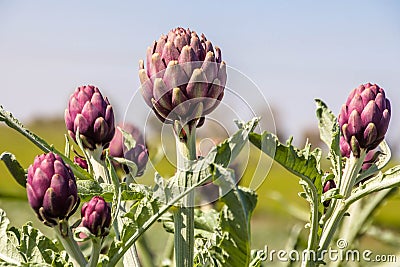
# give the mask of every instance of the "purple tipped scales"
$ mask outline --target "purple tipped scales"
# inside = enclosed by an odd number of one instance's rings
[[[199,128],[204,122],[204,117],[211,112],[217,107],[223,96],[227,77],[226,70],[226,65],[222,60],[220,48],[214,48],[211,42],[207,40],[204,35],[198,36],[197,33],[188,29],[178,28],[172,30],[166,35],[162,35],[159,40],[154,42],[147,50],[146,63],[146,70],[143,60],[139,64],[139,76],[141,83],[141,91],[144,99],[148,106],[151,107],[159,119],[163,122],[168,123],[172,123],[176,120],[186,123],[194,120]]]
[[[115,132],[114,117],[113,109],[107,98],[103,97],[98,88],[90,85],[78,87],[70,97],[68,107],[65,111],[65,122],[69,134],[76,142],[76,134],[79,128],[80,137],[85,148],[93,150],[98,146],[106,148],[113,137]]]
[[[386,98],[384,90],[377,85],[368,83],[355,88],[350,94],[346,102],[342,107],[338,119],[340,128],[342,132],[343,138],[341,141],[342,154],[347,155],[351,150],[356,157],[359,157],[360,149],[364,149],[369,151],[377,147],[383,140],[387,131],[391,115],[391,108],[390,101]]]
[[[58,224],[58,221],[69,217],[75,210],[79,202],[76,181],[73,173],[69,166],[65,164],[61,157],[51,152],[40,155],[35,158],[34,163],[28,168],[27,185],[27,193],[29,203],[36,213],[39,219],[49,226],[54,226]]]
[[[81,212],[82,221],[81,225],[87,228],[93,235],[98,236],[104,236],[108,234],[108,229],[111,223],[111,208],[109,204],[100,196],[94,196],[90,201],[85,203],[82,207]]]

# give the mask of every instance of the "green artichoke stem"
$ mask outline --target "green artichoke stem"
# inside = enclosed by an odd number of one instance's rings
[[[87,266],[90,267],[95,267],[97,266],[100,253],[102,241],[102,238],[93,238],[91,239],[92,243],[92,248],[90,260]]]
[[[334,201],[333,213],[324,226],[320,240],[319,251],[326,250],[332,240],[341,221],[346,213],[348,208],[345,204],[345,200],[350,197],[353,188],[357,177],[361,168],[366,155],[366,150],[362,149],[360,152],[360,157],[355,157],[352,153],[350,157],[346,162],[346,165],[343,174],[339,183],[339,187],[340,193],[343,197],[343,199],[338,199]]]
[[[104,159],[102,158],[103,148],[99,147],[93,151],[87,150],[90,163],[92,167],[93,176],[94,176],[96,180],[100,183],[104,182],[108,184],[113,184]],[[128,254],[123,258],[132,256],[129,263],[134,265],[132,266],[140,266],[140,261],[139,261],[135,244],[133,244],[129,249]],[[121,230],[124,225],[122,220],[121,215],[118,215],[116,220],[112,222],[116,238],[119,240],[121,239]],[[121,213],[121,210],[118,211]],[[125,203],[121,203],[122,205]]]
[[[175,229],[174,233],[175,243],[175,258],[176,266],[181,267],[189,267],[193,266],[194,250],[194,191],[190,191],[183,199],[182,202],[174,214],[174,221]],[[193,181],[191,181],[192,174],[191,167],[196,159],[196,127],[191,125],[186,125],[179,129],[175,129],[177,148],[177,167],[178,185],[185,188],[190,187]]]
[[[69,226],[68,221],[64,220],[61,220],[58,226],[54,228],[64,248],[72,259],[74,264],[74,266],[86,267],[87,262],[81,250],[75,240],[74,240],[72,232]]]

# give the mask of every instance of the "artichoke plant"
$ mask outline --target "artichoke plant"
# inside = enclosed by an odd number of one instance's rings
[[[210,113],[217,107],[223,96],[227,77],[225,64],[222,60],[220,49],[212,45],[203,34],[199,37],[196,32],[182,28],[177,28],[172,30],[166,35],[162,35],[159,40],[154,42],[147,50],[146,63],[146,69],[142,59],[139,64],[139,76],[141,83],[141,91],[144,99],[148,106],[152,108],[158,118],[163,122],[168,123],[172,123],[176,120],[183,122],[185,124],[191,122],[196,122],[199,128],[204,122],[204,116]]]
[[[79,203],[79,199],[77,193],[77,187],[75,177],[69,165],[65,164],[61,157],[51,152],[40,155],[35,158],[34,163],[28,168],[27,182],[26,186],[28,199],[30,205],[37,214],[39,219],[47,225],[52,227],[58,224],[59,220],[68,219],[68,217],[74,213]]]
[[[98,196],[94,196],[90,201],[85,203],[82,207],[81,212],[82,220],[81,225],[85,227],[94,235],[98,237],[100,236],[104,236],[108,234],[111,221],[111,207],[102,197]]]
[[[391,115],[391,110],[390,101],[386,98],[384,90],[375,84],[368,83],[355,88],[350,94],[346,102],[342,107],[338,118],[340,128],[342,132],[344,139],[348,144],[351,151],[355,157],[359,157],[361,149],[369,151],[377,147],[383,140],[387,131]]]
[[[65,111],[65,122],[69,134],[76,142],[76,134],[79,129],[80,138],[85,149],[94,150],[98,147],[102,147],[106,148],[113,137],[115,132],[114,117],[113,109],[106,97],[103,97],[101,93],[97,87],[91,85],[78,87],[70,97],[68,107]]]
[[[135,163],[137,167],[137,172],[136,176],[142,176],[145,170],[146,165],[148,160],[148,151],[145,145],[144,138],[142,134],[138,128],[132,124],[127,123],[117,125],[122,129],[128,133],[132,135],[133,139],[135,139],[136,143],[135,147],[128,149],[124,144],[124,139],[121,131],[117,130],[113,138],[110,143],[109,150],[111,156],[125,158]],[[128,166],[123,166],[125,171],[129,172]]]

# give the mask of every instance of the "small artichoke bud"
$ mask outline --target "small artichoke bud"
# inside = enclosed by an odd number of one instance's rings
[[[139,67],[139,76],[141,83],[141,89],[142,95],[147,105],[151,107],[159,119],[163,122],[173,124],[175,120],[179,120],[185,124],[189,122],[195,122],[198,128],[204,123],[204,116],[213,111],[219,104],[223,96],[227,77],[226,70],[226,64],[222,60],[220,49],[212,45],[203,34],[199,37],[196,32],[182,28],[177,28],[171,30],[167,35],[163,35],[147,49],[146,68],[144,62],[140,60]],[[200,112],[199,109],[199,103],[202,103]]]
[[[82,168],[86,170],[88,170],[88,166],[87,161],[83,158],[76,156],[74,158],[74,163]]]
[[[368,83],[355,88],[350,94],[346,102],[342,107],[338,119],[340,128],[344,139],[354,156],[359,157],[361,148],[368,151],[375,149],[384,138],[387,131],[391,115],[391,108],[390,101],[386,98],[384,90],[377,85]],[[347,150],[347,147],[343,149]]]
[[[336,188],[336,184],[335,184],[334,180],[330,180],[326,181],[323,187],[323,193],[325,193],[331,189]],[[323,205],[326,207],[328,207],[330,203],[330,200],[327,200],[323,202]]]
[[[35,158],[34,163],[28,168],[27,185],[26,184],[28,200],[30,205],[36,213],[39,219],[49,226],[53,227],[58,224],[58,220],[68,219],[68,217],[74,213],[79,204],[79,199],[77,193],[77,187],[74,175],[69,165],[65,164],[61,157],[51,152],[40,155]]]
[[[125,158],[132,161],[136,164],[137,168],[137,172],[136,176],[138,177],[142,176],[146,167],[146,165],[148,161],[148,151],[144,145],[142,144],[137,144],[135,147],[129,150],[124,154],[124,158]],[[125,171],[127,171],[126,168]]]
[[[85,203],[82,207],[81,214],[82,220],[81,225],[87,228],[91,233],[97,237],[104,236],[108,235],[111,222],[111,207],[102,197],[98,196],[94,196],[90,201]]]
[[[131,134],[136,143],[135,147],[128,150],[124,144],[124,140],[121,131],[116,130],[115,134],[110,144],[109,150],[111,156],[125,158],[133,162],[137,165],[137,177],[142,176],[145,170],[148,159],[148,151],[145,145],[144,138],[142,134],[138,128],[132,124],[126,123],[124,124],[119,124],[118,126],[125,131]],[[129,168],[127,166],[123,166],[125,172],[129,172]]]
[[[114,135],[115,131],[113,109],[107,98],[103,97],[98,88],[91,85],[78,87],[70,97],[68,107],[65,111],[65,122],[69,134],[76,142],[76,134],[79,127],[80,138],[85,149],[94,150],[99,146],[106,148]]]

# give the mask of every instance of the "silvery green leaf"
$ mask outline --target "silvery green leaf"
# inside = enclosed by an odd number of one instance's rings
[[[23,259],[19,252],[18,245],[18,239],[12,231],[8,233],[7,229],[10,222],[6,215],[5,211],[0,208],[0,262],[3,262],[5,264],[10,264],[7,266],[19,266]]]
[[[347,205],[348,205],[369,194],[393,187],[400,186],[400,164],[382,173],[380,173],[372,179],[368,180],[365,184],[362,184],[355,189],[353,191],[350,196],[346,201]]]
[[[322,178],[322,172],[320,168],[320,158],[318,158],[319,152],[310,151],[309,146],[302,150],[296,148],[291,144],[291,140],[288,141],[286,145],[282,144],[274,134],[267,132],[263,132],[261,135],[256,133],[250,133],[249,138],[250,142],[289,171],[300,177],[307,177],[314,182],[318,178]]]
[[[134,177],[136,176],[137,172],[138,169],[136,164],[132,161],[129,160],[125,158],[116,157],[112,157],[112,161],[113,160],[119,163],[127,166],[129,170],[131,176]]]
[[[13,154],[9,152],[3,152],[0,156],[0,160],[2,160],[3,161],[17,183],[24,187],[26,187],[26,173],[24,169]]]
[[[237,187],[232,170],[228,170],[219,165],[215,165],[214,181],[220,188],[221,200],[224,204],[219,216],[219,224],[215,231],[215,241],[206,242],[205,245],[210,244],[206,249],[200,249],[198,254],[195,255],[195,262],[200,265],[215,264],[218,266],[249,266],[251,256],[250,245],[250,218],[257,201],[257,196],[254,191],[246,188]]]
[[[121,133],[123,138],[124,146],[126,147],[127,151],[135,147],[136,145],[136,141],[130,133],[124,130],[120,127],[117,127],[118,129]]]
[[[323,142],[328,146],[329,150],[329,157],[332,163],[333,169],[335,171],[335,175],[339,178],[342,174],[342,167],[340,145],[340,131],[338,122],[337,117],[333,113],[322,100],[317,99],[315,100],[317,107],[316,114],[317,114],[319,130],[320,130],[320,137]]]

